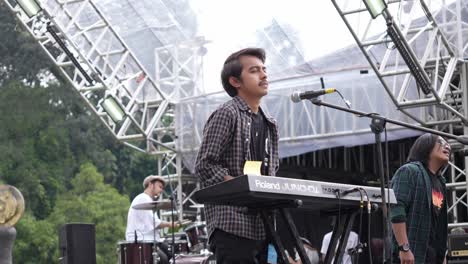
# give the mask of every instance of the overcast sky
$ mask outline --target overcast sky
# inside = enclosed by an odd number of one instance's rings
[[[269,26],[274,17],[281,24],[289,24],[297,31],[303,48],[303,56],[306,61],[326,55],[347,46],[355,43],[350,32],[330,0],[238,0],[234,1],[192,0],[190,2],[193,9],[198,13],[199,33],[211,42],[204,60],[205,86],[208,92],[222,89],[219,80],[219,74],[224,59],[231,53],[242,48],[255,45],[255,30]],[[415,8],[413,14],[398,13],[398,4],[392,4],[390,10],[393,16],[399,19],[422,16],[421,7]],[[351,19],[354,27],[359,29],[361,34],[365,30],[369,17],[366,13]],[[369,36],[386,30],[383,18],[379,16],[370,31]],[[344,1],[340,3],[347,2],[348,9],[365,8],[362,1]],[[443,0],[428,1],[435,7]],[[444,2],[453,2],[453,0]]]
[[[208,92],[222,89],[219,80],[219,74],[223,61],[230,53],[247,46],[255,45],[255,30],[269,26],[274,17],[281,24],[288,24],[298,31],[303,50],[303,55],[306,61],[315,58],[325,55],[355,42],[331,1],[292,0],[288,1],[262,0],[213,1],[209,0],[191,0],[191,4],[198,14],[199,33],[212,43],[207,45],[208,49],[204,62],[205,74],[205,86]]]

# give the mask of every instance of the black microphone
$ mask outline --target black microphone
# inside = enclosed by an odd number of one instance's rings
[[[325,89],[325,85],[324,82],[323,77],[320,77],[321,87],[323,89]]]
[[[322,95],[331,93],[336,92],[336,89],[334,88],[328,88],[326,89],[319,90],[313,91],[308,91],[302,92],[296,91],[291,94],[291,100],[296,103],[306,99],[313,99],[317,97]]]

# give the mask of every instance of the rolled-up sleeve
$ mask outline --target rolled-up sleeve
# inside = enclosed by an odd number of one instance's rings
[[[390,217],[392,223],[399,223],[406,222],[406,219],[409,206],[412,204],[414,188],[414,181],[413,177],[415,172],[410,166],[403,166],[396,172],[392,180],[392,188],[396,197],[397,203],[398,204],[391,206]]]
[[[222,108],[215,111],[210,117],[206,123],[203,133],[203,139],[198,153],[195,170],[204,186],[209,186],[223,181],[225,176],[230,175],[229,170],[222,164],[221,159],[222,154],[229,145],[230,141],[231,140],[235,122],[234,118],[236,113],[226,108]]]

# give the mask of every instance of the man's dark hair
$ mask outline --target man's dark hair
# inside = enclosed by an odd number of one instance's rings
[[[414,143],[411,148],[409,154],[407,161],[410,162],[414,161],[418,161],[422,163],[426,166],[428,166],[430,155],[432,151],[438,140],[438,137],[439,136],[427,133],[422,135],[414,142]]]
[[[237,89],[229,83],[229,79],[231,76],[240,79],[242,71],[242,66],[239,59],[242,56],[253,56],[259,58],[264,64],[266,58],[264,49],[259,48],[247,48],[238,51],[230,55],[226,60],[224,64],[223,68],[221,72],[221,79],[223,87],[228,94],[232,97],[237,96]]]

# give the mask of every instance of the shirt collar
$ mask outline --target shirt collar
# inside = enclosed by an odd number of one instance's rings
[[[240,109],[244,111],[247,111],[251,110],[250,107],[240,96],[236,95],[237,96],[233,97],[234,102],[239,108]],[[276,124],[276,121],[270,116],[266,113],[265,113],[261,107],[259,107],[259,112],[262,113],[265,118],[271,123]]]
[[[250,107],[249,106],[240,96],[236,95],[233,99],[236,105],[242,110],[246,111],[250,110]]]

